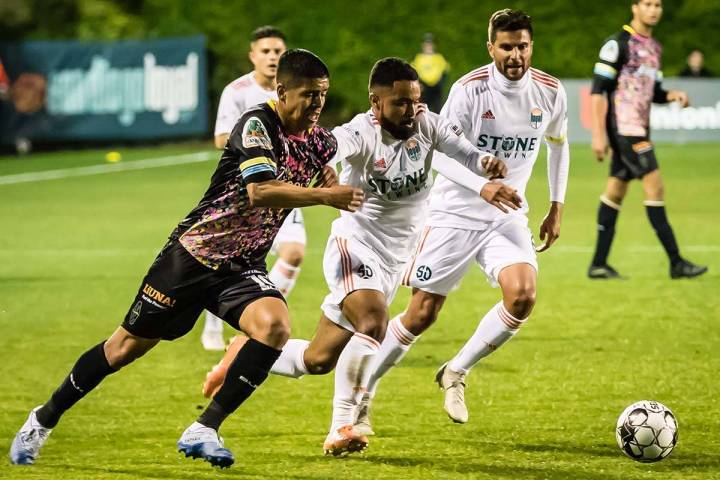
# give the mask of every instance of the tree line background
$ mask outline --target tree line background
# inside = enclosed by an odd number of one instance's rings
[[[247,56],[250,32],[259,25],[273,24],[287,32],[288,46],[311,49],[327,62],[331,72],[331,87],[325,118],[345,119],[367,108],[366,84],[370,68],[377,59],[387,56],[398,56],[411,60],[419,49],[423,33],[433,32],[438,49],[450,63],[452,68],[446,88],[456,79],[475,67],[489,62],[486,47],[488,18],[493,11],[507,7],[523,9],[532,17],[535,31],[534,65],[560,78],[588,78],[603,40],[630,20],[630,0],[593,2],[562,0],[500,2],[463,0],[448,1],[428,0],[409,2],[382,0],[343,1],[255,0],[3,0],[0,4],[0,40],[59,39],[102,40],[140,39],[201,34],[206,36],[209,61],[209,93],[214,112],[222,87],[252,68]],[[666,77],[676,74],[684,67],[687,54],[694,48],[699,48],[706,54],[706,67],[720,75],[720,0],[664,0],[664,16],[654,35],[664,44],[664,70]]]

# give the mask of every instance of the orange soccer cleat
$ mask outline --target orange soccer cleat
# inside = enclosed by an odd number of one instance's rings
[[[357,452],[364,452],[367,448],[369,441],[367,435],[362,435],[355,431],[352,425],[346,425],[328,434],[323,446],[324,455],[343,456]]]

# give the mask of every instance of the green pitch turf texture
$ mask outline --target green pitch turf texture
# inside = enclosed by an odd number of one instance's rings
[[[717,379],[720,368],[720,288],[719,145],[658,146],[670,218],[685,257],[711,267],[707,276],[692,280],[669,280],[667,261],[644,214],[640,185],[633,184],[619,219],[611,263],[630,279],[619,281],[589,281],[585,276],[595,238],[595,214],[607,167],[593,160],[587,146],[573,146],[571,173],[561,239],[540,257],[539,298],[533,315],[514,340],[476,367],[468,377],[469,424],[453,425],[442,410],[442,396],[433,382],[435,370],[458,350],[499,295],[474,267],[459,290],[452,293],[438,321],[381,384],[373,415],[376,433],[366,454],[344,459],[322,457],[321,446],[330,421],[333,375],[295,380],[273,376],[223,425],[222,434],[237,460],[231,470],[217,471],[204,462],[187,460],[176,452],[175,441],[206,403],[199,391],[206,371],[219,357],[203,350],[199,341],[201,324],[180,341],[162,343],[145,357],[109,378],[67,414],[47,442],[35,467],[16,467],[0,461],[0,479],[203,479],[208,478],[357,479],[703,479],[720,478],[720,390]],[[0,379],[0,448],[5,456],[13,436],[32,408],[46,399],[81,353],[107,336],[119,325],[147,268],[178,220],[194,206],[206,188],[215,160],[192,164],[0,186]],[[636,463],[623,456],[615,444],[614,427],[618,415],[630,402],[653,398],[671,407],[680,422],[679,445],[669,458],[653,466]],[[326,290],[320,264],[330,222],[337,214],[326,207],[305,208],[309,249],[298,284],[289,300],[294,336],[311,337]],[[106,151],[85,150],[0,158],[0,175],[103,164]],[[531,224],[535,233],[547,206],[545,157],[542,153],[530,184]],[[210,150],[205,143],[122,150],[123,162]],[[394,314],[403,309],[409,293],[402,289],[391,309]]]

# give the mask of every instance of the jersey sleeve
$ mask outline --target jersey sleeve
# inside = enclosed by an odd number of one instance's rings
[[[245,184],[267,181],[276,179],[276,166],[277,160],[273,148],[273,144],[269,132],[275,132],[269,121],[257,112],[243,116],[237,124],[230,135],[228,143],[233,152],[240,157],[239,169]]]
[[[553,109],[551,120],[545,133],[545,141],[552,143],[561,144],[567,142],[567,94],[561,82],[558,86],[558,90]]]
[[[334,128],[331,132],[337,140],[337,152],[329,164],[334,165],[344,160],[350,161],[361,154],[364,142],[362,129],[356,120],[355,120]]]
[[[592,94],[602,94],[614,90],[617,84],[617,77],[626,56],[627,43],[623,35],[615,35],[606,40],[600,50],[597,61],[594,66],[593,73]]]
[[[218,107],[214,135],[217,136],[231,133],[234,127],[244,110],[244,105],[238,105],[233,97],[233,92],[232,87],[229,85],[223,89]]]
[[[467,92],[462,84],[457,82],[452,87],[447,100],[440,112],[440,116],[446,119],[451,123],[459,127],[459,136],[465,133],[466,137],[472,129],[472,105]]]

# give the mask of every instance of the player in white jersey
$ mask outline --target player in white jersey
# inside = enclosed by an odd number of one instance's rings
[[[243,112],[254,105],[277,99],[275,76],[280,55],[286,50],[284,33],[273,26],[264,26],[256,29],[251,38],[249,57],[254,67],[253,71],[236,79],[224,88],[219,102],[214,135],[215,146],[219,149],[223,149],[232,130]],[[295,285],[305,253],[306,235],[301,209],[295,209],[286,219],[274,241],[272,251],[279,256],[269,273],[268,277],[283,295],[287,297]],[[201,339],[205,350],[223,350],[225,346],[223,335],[223,321],[210,312],[206,312],[206,319]]]
[[[455,422],[464,423],[469,419],[464,400],[465,376],[476,362],[493,352],[511,338],[527,319],[535,303],[537,264],[531,233],[527,225],[525,189],[544,137],[548,147],[548,176],[550,191],[550,208],[540,227],[540,237],[545,243],[536,250],[545,251],[558,238],[569,166],[569,151],[566,139],[566,94],[557,79],[530,67],[532,52],[532,27],[530,18],[522,12],[507,9],[495,13],[490,19],[488,49],[493,62],[467,74],[454,84],[441,115],[461,127],[467,139],[498,156],[507,164],[507,175],[503,181],[516,190],[522,199],[522,209],[504,211],[491,207],[467,190],[440,175],[431,194],[429,217],[413,258],[403,277],[403,284],[413,287],[413,293],[407,310],[391,320],[384,340],[376,357],[367,392],[357,412],[356,429],[370,431],[369,408],[380,378],[402,358],[419,336],[435,321],[448,294],[460,281],[473,263],[479,264],[492,285],[501,287],[503,298],[482,319],[475,333],[456,356],[439,370],[436,379],[445,393],[445,410]]]
[[[354,412],[363,395],[373,358],[385,334],[388,318],[388,307],[396,292],[404,269],[425,219],[427,201],[433,181],[432,168],[463,184],[470,194],[502,208],[517,209],[521,200],[512,188],[498,181],[490,182],[479,175],[495,178],[505,175],[505,165],[494,156],[481,151],[465,138],[457,125],[429,111],[420,102],[420,87],[416,71],[406,62],[395,57],[377,61],[371,72],[369,84],[371,111],[357,116],[350,122],[332,131],[338,140],[337,159],[342,161],[341,183],[364,189],[365,203],[354,215],[344,215],[334,221],[324,256],[324,274],[330,290],[322,305],[323,313],[312,341],[292,339],[284,346],[281,356],[272,368],[272,373],[298,378],[305,374],[325,374],[337,364],[334,401],[335,413],[330,431],[324,445],[325,452],[335,455],[365,449],[368,432],[353,431]],[[456,159],[434,157],[436,150]]]

